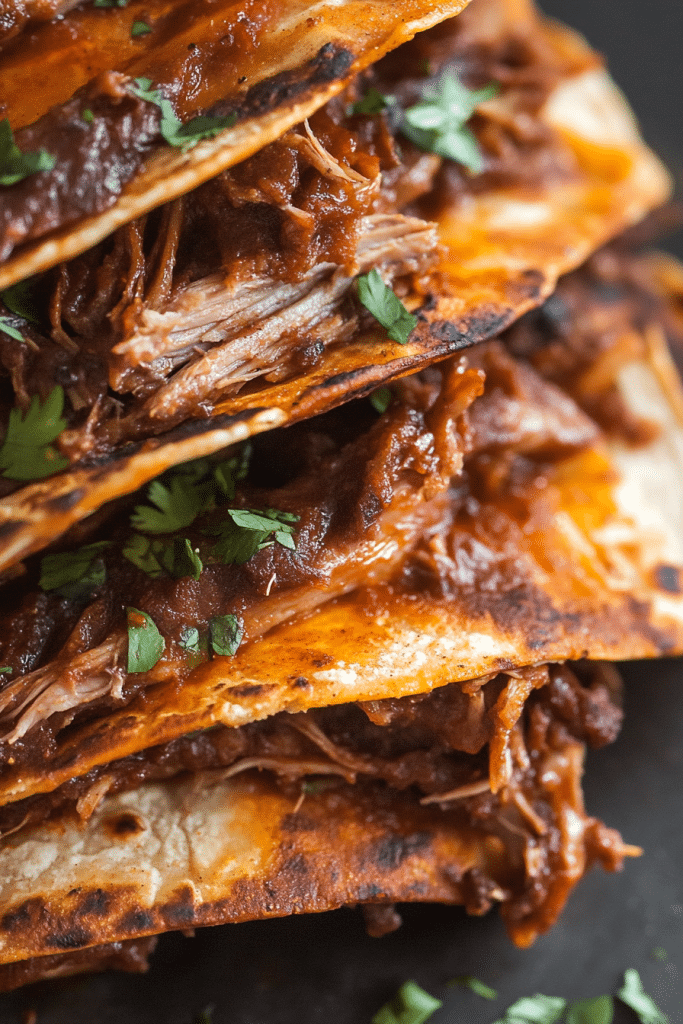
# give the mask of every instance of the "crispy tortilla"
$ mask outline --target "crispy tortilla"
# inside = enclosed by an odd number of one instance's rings
[[[179,662],[160,663],[142,693],[124,706],[57,734],[49,760],[6,767],[0,783],[3,804],[50,791],[107,763],[215,724],[237,726],[281,712],[421,693],[454,681],[485,680],[492,673],[552,660],[644,658],[683,652],[683,526],[679,498],[683,488],[681,391],[663,339],[664,313],[643,316],[627,304],[618,319],[615,306],[596,303],[597,336],[607,339],[598,359],[590,341],[585,370],[579,354],[568,392],[582,403],[618,409],[600,432],[594,423],[571,455],[566,452],[544,466],[538,492],[531,487],[522,517],[515,519],[514,479],[469,513],[461,510],[435,555],[428,543],[419,555],[442,582],[402,590],[403,561],[393,568],[381,529],[363,540],[378,545],[371,582],[364,567],[363,585],[332,600],[313,584],[308,617],[286,621],[241,647],[232,659],[219,658],[184,673],[178,686]],[[567,280],[537,324],[532,315],[506,336],[507,346],[541,363],[553,349],[544,336],[543,320],[584,277],[584,272]],[[91,663],[88,650],[78,660],[31,677],[36,697],[19,689],[32,722],[31,700],[49,705],[48,681],[63,709],[63,690],[69,693]],[[676,315],[676,284],[669,263],[636,264],[638,273],[672,291],[671,312]],[[496,362],[512,371],[510,355],[492,344],[471,350],[470,359],[496,375]],[[504,783],[505,737],[492,749],[491,774],[494,790]],[[467,416],[476,424],[478,404],[495,401],[495,382],[480,400],[469,394]],[[5,730],[14,729],[12,743],[30,733],[10,709],[3,720]],[[579,289],[576,313],[588,324],[592,307]],[[530,422],[542,421],[543,407],[531,399]],[[99,649],[106,663],[118,664],[105,642]],[[624,439],[633,431],[645,432],[636,445]],[[571,348],[572,320],[561,320]],[[28,687],[29,676],[6,687]],[[454,375],[467,392],[467,374]],[[416,543],[405,534],[398,546]]]
[[[586,815],[580,790],[584,746],[571,740],[545,749],[534,771],[542,782],[538,798],[546,824],[521,800],[518,812],[512,788],[498,815],[505,820],[487,829],[472,822],[460,804],[422,806],[411,792],[402,793],[374,784],[337,782],[299,797],[282,792],[266,775],[247,774],[223,780],[201,776],[148,786],[104,800],[86,824],[57,819],[5,838],[3,849],[3,886],[0,895],[0,958],[4,963],[177,929],[327,910],[349,903],[408,901],[463,903],[477,915],[499,902],[513,940],[527,946],[554,921],[572,887],[596,858],[610,871],[620,867],[624,856],[639,852],[623,845],[618,835]],[[543,876],[543,901],[531,897],[535,878]]]
[[[406,347],[389,342],[382,329],[363,328],[348,343],[326,350],[316,367],[281,383],[260,382],[260,386],[215,403],[209,419],[192,419],[172,431],[120,449],[100,466],[75,466],[56,476],[24,487],[0,501],[0,570],[5,570],[30,553],[41,548],[110,499],[130,492],[192,453],[205,455],[245,436],[311,416],[493,335],[551,293],[559,275],[579,264],[598,246],[664,200],[670,187],[667,175],[639,138],[630,112],[604,72],[592,69],[559,84],[540,116],[547,129],[562,140],[564,158],[572,171],[567,181],[473,193],[438,214],[439,235],[446,248],[440,293],[420,311],[420,296],[408,297],[406,303],[419,311],[419,324]],[[591,56],[584,43],[569,31],[538,20],[524,5],[513,4],[504,16],[521,18],[552,56],[576,55],[578,64]],[[220,142],[215,139],[174,160],[198,160],[205,146],[213,152]],[[39,264],[31,262],[12,272],[12,280],[38,269]],[[74,242],[72,252],[80,251],[86,243]],[[259,146],[273,136],[260,135]],[[293,122],[281,123],[276,134]],[[187,189],[200,180],[184,182]],[[113,230],[113,220],[103,232]]]

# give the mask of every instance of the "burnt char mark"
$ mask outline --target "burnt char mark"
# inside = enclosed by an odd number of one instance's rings
[[[495,308],[478,310],[473,316],[458,323],[446,320],[435,320],[428,324],[428,330],[431,338],[448,344],[450,351],[454,352],[499,334],[510,323],[514,316],[514,312],[511,308],[502,310]]]
[[[143,909],[135,908],[130,911],[121,918],[117,931],[127,935],[143,934],[154,930],[156,922],[156,918],[154,914]]]
[[[414,854],[424,850],[430,845],[431,835],[427,832],[418,832],[408,836],[398,835],[389,835],[374,846],[373,858],[378,867],[384,870],[397,869],[403,861]]]
[[[302,689],[306,689],[310,686],[309,682],[306,677],[300,676],[295,678],[292,684],[293,688]]]
[[[655,567],[654,572],[655,583],[658,588],[666,592],[678,595],[682,593],[681,573],[678,567],[671,565],[661,564]]]
[[[106,825],[114,838],[124,839],[136,835],[145,830],[146,826],[144,822],[135,814],[129,812],[125,812],[107,820]]]
[[[263,684],[243,684],[243,685],[235,687],[230,690],[230,697],[246,698],[260,695],[266,690],[271,689],[271,687]]]
[[[20,933],[36,922],[46,914],[45,902],[39,896],[27,900],[14,910],[4,914],[0,920],[0,928],[4,931],[11,933]]]
[[[78,488],[67,493],[61,494],[47,500],[46,504],[46,508],[54,512],[67,512],[76,506],[85,496],[85,490]]]
[[[113,900],[112,895],[101,889],[97,889],[91,892],[86,893],[81,902],[81,913],[86,916],[103,916],[107,914],[111,908]]]
[[[90,932],[83,928],[77,928],[77,927],[65,932],[56,932],[45,936],[45,944],[49,947],[61,950],[70,950],[82,948],[92,943],[94,936]]]
[[[283,72],[257,83],[249,89],[243,102],[238,109],[238,117],[247,118],[265,114],[296,99],[310,87],[325,84],[343,78],[350,71],[355,56],[348,50],[331,42],[324,45],[313,59],[303,69],[296,69]]]
[[[184,885],[174,892],[174,899],[165,905],[164,915],[167,926],[181,928],[189,926],[196,920],[196,910],[193,891],[188,885]]]

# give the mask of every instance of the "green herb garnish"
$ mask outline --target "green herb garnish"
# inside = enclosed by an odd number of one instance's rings
[[[519,999],[506,1010],[504,1017],[495,1022],[495,1024],[554,1024],[558,1021],[566,1006],[566,1000],[560,997],[553,997],[539,994],[529,997],[524,997]]]
[[[141,534],[134,534],[125,542],[121,554],[152,578],[156,578],[167,575],[177,579],[188,577],[198,580],[203,568],[203,564],[198,552],[193,548],[189,538],[176,537],[169,541],[148,538]]]
[[[183,124],[177,117],[169,100],[166,99],[158,89],[152,89],[152,80],[145,78],[137,78],[131,88],[132,94],[141,99],[156,105],[161,111],[160,133],[167,143],[186,151],[202,140],[213,138],[222,131],[234,125],[237,118],[236,113],[221,117],[213,117],[206,115],[200,115]]]
[[[488,1000],[493,1000],[497,998],[497,993],[494,989],[482,982],[474,976],[469,975],[467,976],[460,976],[453,979],[449,982],[449,986],[458,986],[468,988],[477,995]]]
[[[147,505],[136,506],[130,522],[135,528],[148,533],[172,533],[186,528],[191,525],[199,514],[205,509],[208,495],[206,489],[198,487],[189,477],[178,474],[171,476],[168,487],[159,480],[152,481],[147,491],[147,497],[154,507]]]
[[[84,122],[91,125],[94,121],[94,114],[92,110],[86,107],[82,112],[81,117]]]
[[[102,556],[105,549],[110,546],[110,541],[100,541],[82,547],[76,551],[47,555],[42,558],[39,585],[45,592],[55,592],[60,596],[73,600],[85,600],[89,598],[93,590],[104,584],[106,577],[106,569]]]
[[[0,674],[5,674],[12,673],[14,669],[10,666],[1,666],[0,669]]]
[[[62,418],[64,399],[63,389],[58,384],[42,405],[38,396],[33,396],[28,410],[24,416],[18,408],[11,409],[7,430],[0,451],[0,468],[6,478],[16,480],[31,480],[45,478],[68,466],[68,461],[51,445],[66,426],[66,420]]]
[[[111,8],[116,7],[123,8],[127,6],[129,0],[93,0],[93,6],[97,8]]]
[[[0,123],[0,185],[10,186],[38,172],[53,170],[57,159],[45,151],[22,153],[16,145],[9,121],[6,117]]]
[[[480,173],[483,168],[483,161],[476,137],[466,125],[479,105],[495,96],[499,87],[494,83],[474,91],[468,90],[452,72],[443,76],[438,86],[427,86],[424,90],[422,100],[405,111],[401,132],[421,149],[434,153],[457,162],[468,168],[473,173]]]
[[[40,325],[40,315],[37,307],[34,289],[36,281],[28,279],[17,283],[1,292],[0,298],[7,309],[18,316],[36,325]]]
[[[373,407],[380,415],[384,413],[390,404],[392,396],[392,390],[388,387],[379,387],[368,397]]]
[[[145,21],[137,20],[133,22],[131,29],[131,35],[134,39],[151,33],[152,29]]]
[[[662,947],[657,947],[652,950],[651,954],[652,958],[660,962],[664,962],[668,959],[668,955],[667,950]]]
[[[618,998],[633,1010],[642,1024],[668,1024],[668,1017],[658,1008],[653,1000],[644,990],[638,971],[634,969],[629,969],[625,971],[623,987],[617,991]]]
[[[185,627],[181,633],[181,637],[179,642],[181,647],[192,653],[197,654],[201,652],[199,630],[195,627]]]
[[[209,621],[209,638],[212,651],[215,655],[233,657],[240,645],[243,634],[235,615],[230,614],[221,616],[214,616]]]
[[[6,317],[0,317],[0,330],[2,331],[14,339],[23,342],[26,341],[20,331],[13,326]]]
[[[401,344],[406,344],[410,334],[417,324],[417,318],[410,313],[389,287],[385,285],[377,269],[373,268],[368,274],[359,276],[357,280],[358,296],[361,303],[387,331],[389,338]]]
[[[223,564],[244,564],[257,552],[276,542],[292,550],[296,549],[293,537],[294,525],[301,518],[293,514],[272,509],[261,510],[243,509],[227,509],[228,518],[210,531],[219,538],[211,550],[212,557]]]
[[[370,87],[364,96],[358,101],[348,107],[347,116],[360,115],[375,115],[380,113],[389,106],[394,105],[396,101],[394,97],[390,95],[384,95],[374,87]]]
[[[393,999],[381,1008],[372,1018],[372,1024],[423,1024],[442,1006],[442,1002],[432,996],[413,981],[407,981],[401,986]]]
[[[567,1013],[566,1024],[612,1024],[614,1009],[612,997],[608,995],[604,995],[572,1004]]]
[[[149,615],[135,608],[127,607],[128,639],[129,639],[127,669],[128,673],[139,673],[149,671],[157,664],[165,649],[165,642],[158,629]]]

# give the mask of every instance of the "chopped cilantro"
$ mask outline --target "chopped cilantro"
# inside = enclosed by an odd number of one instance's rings
[[[495,1024],[554,1024],[558,1021],[566,1006],[566,1002],[563,998],[537,994],[531,997],[523,997],[518,1000],[507,1009],[503,1018],[499,1019]]]
[[[123,8],[127,6],[129,0],[93,0],[93,6],[97,8],[111,8],[116,7]]]
[[[127,669],[129,673],[137,673],[149,671],[157,664],[165,649],[165,642],[158,629],[149,615],[135,608],[127,607],[128,639],[129,639]]]
[[[482,982],[474,976],[469,975],[467,976],[460,976],[453,979],[448,985],[459,986],[468,988],[477,995],[488,1000],[493,1000],[497,998],[497,993],[494,989]]]
[[[14,339],[23,342],[25,340],[23,336],[9,321],[7,317],[0,317],[0,330],[2,331]]]
[[[668,1018],[656,1005],[651,997],[645,993],[638,971],[632,968],[625,971],[623,986],[618,990],[617,995],[620,1000],[633,1010],[642,1024],[668,1024]]]
[[[16,145],[9,121],[6,117],[0,123],[0,185],[9,186],[18,182],[35,173],[52,170],[56,162],[56,158],[45,151],[22,153]]]
[[[36,325],[40,325],[40,315],[37,307],[34,289],[36,281],[29,279],[17,283],[1,292],[0,298],[9,311]]]
[[[211,649],[215,655],[233,657],[240,645],[243,634],[235,615],[230,614],[221,616],[215,616],[209,619],[209,634]]]
[[[168,575],[177,579],[191,577],[198,580],[204,565],[198,553],[194,549],[189,539],[177,536],[170,541],[149,538],[139,534],[133,534],[122,547],[122,555],[152,578]]]
[[[407,981],[401,986],[393,999],[382,1007],[372,1018],[372,1024],[424,1024],[442,1005],[441,1001],[433,997],[413,981]]]
[[[185,627],[181,633],[180,646],[192,653],[199,653],[201,649],[200,646],[200,637],[199,630],[195,627]]]
[[[187,528],[206,507],[207,499],[206,489],[198,487],[191,479],[180,474],[171,476],[168,487],[159,480],[153,480],[147,491],[147,497],[156,508],[146,505],[136,506],[130,523],[139,530],[150,533],[171,533]]]
[[[417,324],[417,318],[410,313],[389,287],[385,285],[377,269],[373,268],[368,274],[359,276],[357,280],[359,300],[387,331],[390,338],[401,344],[406,344],[410,334]]]
[[[82,112],[81,117],[84,122],[91,125],[94,121],[94,114],[92,110],[86,107]]]
[[[243,445],[239,454],[221,462],[213,468],[213,477],[224,496],[229,500],[233,500],[236,492],[236,483],[246,478],[248,472],[252,451],[252,444],[248,442]]]
[[[94,589],[104,584],[106,577],[106,569],[102,556],[105,549],[110,545],[110,541],[100,541],[82,547],[76,551],[47,555],[42,558],[39,585],[44,591],[56,593],[60,596],[74,600],[84,600],[89,598]]]
[[[244,564],[258,551],[277,542],[291,550],[295,549],[293,524],[299,521],[299,517],[293,514],[271,509],[261,511],[249,509],[227,509],[228,518],[210,531],[219,538],[211,550],[212,557],[224,564]]]
[[[614,1007],[612,997],[608,995],[604,995],[572,1004],[567,1013],[566,1024],[612,1024],[614,1013]]]
[[[369,397],[371,403],[373,407],[380,415],[384,413],[390,404],[392,396],[392,390],[388,387],[380,387],[373,392]]]
[[[204,139],[213,138],[225,129],[233,126],[237,118],[236,113],[221,117],[213,117],[206,115],[200,115],[183,124],[177,117],[169,100],[164,97],[160,90],[152,88],[152,80],[138,77],[130,91],[137,97],[158,106],[161,112],[160,132],[167,143],[186,151]]]
[[[660,962],[664,962],[668,959],[668,955],[667,950],[662,947],[655,947],[651,952],[652,958]]]
[[[483,167],[483,161],[476,138],[466,125],[480,104],[492,98],[499,89],[495,83],[474,91],[468,90],[452,72],[443,76],[438,86],[427,86],[424,90],[422,100],[405,111],[401,132],[421,149],[434,153],[462,164],[473,173],[480,173]]]
[[[384,95],[374,87],[370,87],[362,99],[349,106],[347,112],[347,116],[360,115],[374,115],[380,113],[389,106],[395,104],[395,98],[390,95]]]
[[[13,668],[10,666],[1,666],[0,669],[0,674],[4,674],[11,673],[13,672]]]
[[[147,23],[141,20],[137,20],[133,22],[131,29],[131,37],[136,38],[152,33],[152,28]]]
[[[58,384],[41,406],[39,396],[33,395],[29,409],[24,416],[18,408],[11,409],[7,430],[0,451],[0,468],[6,478],[16,480],[29,480],[45,478],[66,467],[69,463],[51,444],[66,426],[66,420],[62,418],[64,399],[63,389]]]

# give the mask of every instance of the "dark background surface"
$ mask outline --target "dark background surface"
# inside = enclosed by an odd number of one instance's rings
[[[621,831],[626,841],[643,845],[646,854],[615,877],[595,871],[577,888],[558,926],[528,951],[512,948],[496,915],[470,920],[459,909],[411,907],[404,915],[404,927],[394,935],[376,941],[365,936],[361,915],[352,911],[206,930],[191,940],[174,935],[163,938],[151,972],[146,977],[106,975],[39,986],[0,999],[0,1024],[16,1024],[24,1008],[36,1008],[40,1024],[190,1024],[203,1007],[215,1003],[214,1024],[364,1024],[405,979],[412,977],[447,1002],[432,1024],[491,1024],[515,998],[538,991],[578,999],[616,990],[626,967],[636,967],[672,1024],[683,1024],[683,662],[672,661],[626,667],[626,726],[615,746],[589,755],[585,784],[588,809]],[[637,111],[647,141],[665,158],[681,189],[683,182],[683,3],[679,0],[544,0],[543,9],[580,29],[598,49],[608,53],[611,70]],[[499,990],[499,999],[491,1004],[465,991],[445,989],[452,976],[472,973]],[[683,231],[667,240],[666,246],[683,258]],[[636,1016],[619,1007],[614,1024],[635,1024]],[[661,963],[651,955],[656,946],[665,948],[669,958]]]

